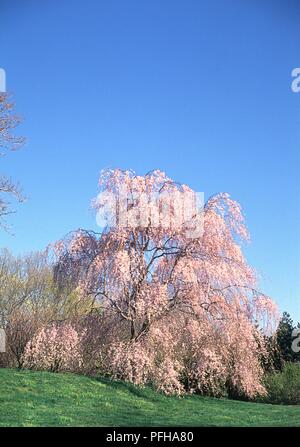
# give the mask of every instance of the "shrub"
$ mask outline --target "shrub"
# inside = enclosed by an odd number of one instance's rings
[[[35,315],[24,309],[17,309],[11,314],[5,329],[6,335],[6,347],[7,351],[3,357],[5,357],[4,367],[16,367],[21,368],[23,365],[23,355],[27,344],[37,330],[41,323]]]
[[[75,371],[80,369],[82,365],[82,361],[81,342],[82,336],[70,323],[60,325],[54,324],[49,327],[43,328],[37,332],[30,342],[27,343],[24,354],[23,362],[23,366],[27,368],[43,370],[49,370],[54,372],[61,371]]]
[[[268,395],[264,400],[271,403],[277,404],[300,405],[300,363],[286,363],[282,371],[274,374],[270,374],[266,377],[265,381],[265,385],[268,393]]]

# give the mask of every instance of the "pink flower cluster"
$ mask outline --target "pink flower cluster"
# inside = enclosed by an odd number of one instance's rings
[[[59,325],[54,324],[49,327],[43,328],[36,333],[32,339],[26,346],[24,354],[24,361],[23,366],[26,368],[30,368],[42,370],[56,371],[74,371],[79,370],[82,366],[82,357],[81,346],[82,334],[79,334],[75,328],[69,323]]]

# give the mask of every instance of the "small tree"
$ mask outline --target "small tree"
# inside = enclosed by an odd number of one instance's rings
[[[284,312],[281,318],[275,335],[275,339],[277,348],[275,352],[274,360],[275,366],[277,370],[282,370],[287,362],[294,362],[299,360],[299,354],[293,351],[292,347],[293,337],[293,331],[296,327],[289,313]]]

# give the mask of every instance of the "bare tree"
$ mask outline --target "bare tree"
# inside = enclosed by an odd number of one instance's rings
[[[9,151],[14,151],[20,148],[24,141],[23,137],[18,137],[13,134],[14,128],[19,124],[20,120],[13,112],[13,104],[8,99],[8,95],[5,93],[0,93],[0,156],[4,156]],[[5,217],[15,211],[11,210],[9,198],[13,198],[19,202],[24,201],[24,197],[18,184],[13,182],[11,179],[3,174],[0,174],[0,226],[8,231],[7,225],[5,221]]]

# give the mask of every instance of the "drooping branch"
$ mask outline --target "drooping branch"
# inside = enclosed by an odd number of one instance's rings
[[[0,156],[4,156],[9,151],[14,151],[20,148],[24,142],[24,138],[15,136],[13,133],[14,128],[19,124],[20,120],[13,112],[13,104],[9,102],[7,93],[0,93]],[[20,202],[24,202],[25,198],[21,190],[20,186],[4,175],[0,175],[0,226],[8,231],[9,228],[4,220],[6,216],[14,212],[10,207],[10,197]]]

